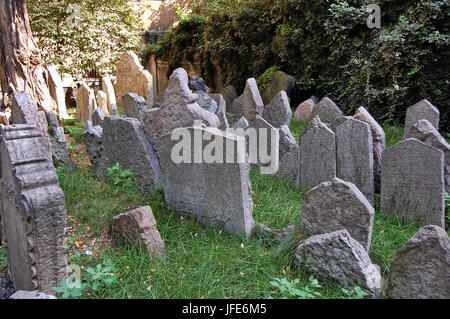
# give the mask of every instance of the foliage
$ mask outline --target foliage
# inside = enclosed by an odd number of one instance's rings
[[[65,299],[77,299],[83,297],[84,293],[83,293],[87,286],[86,284],[81,284],[79,287],[69,286],[66,280],[65,280],[60,284],[62,285],[57,287],[53,287],[54,291],[60,294],[60,298]]]
[[[278,69],[278,67],[276,66],[271,66],[262,74],[257,78],[256,82],[261,95],[262,96],[269,85],[272,79],[274,74]]]
[[[115,68],[115,64],[122,53],[128,50],[136,50],[140,43],[140,22],[137,11],[125,0],[77,0],[73,1],[65,0],[27,0],[27,7],[33,34],[42,50],[46,63],[58,64],[60,73],[68,73],[79,79],[94,69],[102,74],[110,74]],[[76,16],[76,10],[71,9],[75,4],[81,8],[79,20]]]
[[[342,288],[341,290],[344,296],[355,299],[361,299],[368,295],[368,293],[367,293],[360,288],[359,286],[356,286],[349,290],[345,288]]]
[[[113,167],[109,168],[107,168],[109,178],[110,178],[115,186],[118,186],[126,188],[131,188],[134,186],[132,177],[133,175],[131,171],[127,169],[123,170],[120,165],[121,164],[117,162]]]
[[[275,0],[270,2],[262,0],[208,0],[199,12],[183,16],[183,21],[171,29],[154,47],[158,57],[169,62],[169,71],[190,61],[208,82],[212,82],[214,65],[220,66],[225,84],[232,84],[239,90],[243,90],[246,78],[262,76],[268,67],[274,65],[297,78],[297,84],[291,94],[293,104],[297,104],[312,95],[331,97],[346,113],[352,113],[363,104],[379,121],[403,122],[407,107],[425,98],[441,109],[441,128],[450,127],[450,111],[446,106],[449,98],[450,84],[447,74],[450,61],[449,39],[450,21],[448,17],[450,1],[419,1],[333,0]],[[382,29],[371,29],[366,25],[368,4],[380,4]]]
[[[449,223],[450,221],[450,194],[447,192],[445,192],[446,211],[446,218]]]
[[[2,247],[1,249],[0,247],[0,271],[2,271],[6,269],[7,267],[7,263],[6,248]]]
[[[314,277],[311,276],[307,279],[309,280],[308,284],[301,287],[299,287],[300,280],[298,279],[290,280],[290,281],[285,278],[273,278],[275,279],[269,283],[278,289],[282,299],[294,298],[299,299],[308,299],[319,298],[323,296],[318,290],[322,287]]]

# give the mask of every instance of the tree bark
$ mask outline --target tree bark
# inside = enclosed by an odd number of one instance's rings
[[[41,51],[38,46],[32,35],[26,5],[26,0],[0,0],[0,73],[1,87],[3,94],[3,101],[5,106],[10,105],[9,94],[13,91],[26,91],[36,103],[40,109],[47,111],[55,111],[56,105],[50,94],[47,81],[47,74],[43,65],[43,61]]]

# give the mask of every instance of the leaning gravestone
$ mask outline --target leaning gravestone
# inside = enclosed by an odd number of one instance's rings
[[[354,116],[355,119],[368,123],[371,129],[373,149],[373,158],[374,184],[375,192],[378,193],[380,192],[381,182],[381,163],[382,155],[386,147],[386,138],[385,133],[383,129],[370,114],[364,107],[360,107],[357,111]]]
[[[311,117],[319,116],[320,120],[323,122],[327,123],[331,123],[339,117],[343,116],[343,113],[339,108],[332,100],[327,97],[324,97],[320,102],[315,105],[312,113]]]
[[[312,120],[318,125],[313,126],[302,133],[300,140],[300,188],[310,188],[336,177],[336,153],[335,134],[317,117]]]
[[[374,185],[373,162],[373,145],[370,127],[367,123],[351,118],[336,127],[336,136],[337,176],[341,179],[355,184],[371,204],[374,204]]]
[[[426,144],[438,148],[444,152],[444,160],[445,188],[448,193],[450,193],[450,146],[445,139],[441,135],[437,129],[427,120],[422,119],[424,120],[420,120],[412,126],[403,139],[413,138],[417,139]]]
[[[216,102],[217,106],[216,114],[219,119],[220,123],[219,129],[224,130],[229,127],[228,118],[227,120],[226,111],[226,102],[222,95],[220,94],[210,94],[210,97]]]
[[[151,74],[141,65],[137,56],[133,51],[126,51],[121,57],[119,61],[116,65],[117,84],[115,86],[116,99],[118,108],[122,108],[122,96],[128,93],[135,93],[142,97],[146,100],[148,107],[152,107],[154,102],[153,95],[153,82]]]
[[[105,177],[107,174],[107,169],[119,163],[122,168],[130,170],[133,174],[133,179],[139,189],[142,193],[153,193],[154,188],[160,185],[162,180],[160,168],[156,154],[151,144],[144,133],[142,125],[138,119],[112,116],[109,116],[104,118],[102,137],[102,151],[99,162],[98,169],[99,176]]]
[[[427,145],[416,139],[410,138],[399,143],[389,148],[384,152],[382,162],[381,194],[380,203],[381,211],[385,214],[401,216],[409,220],[417,222],[421,225],[426,225],[433,224],[441,227],[445,227],[444,218],[445,206],[444,189],[444,155],[442,151],[434,147]]]
[[[95,95],[93,90],[86,85],[83,81],[77,91],[76,100],[76,117],[78,122],[87,122],[88,120],[92,121],[92,115],[94,111],[97,106]]]
[[[430,225],[422,228],[406,243],[399,250],[391,263],[389,275],[389,282],[387,294],[388,298],[403,299],[450,299],[450,240],[448,234],[440,227],[434,225]]]
[[[269,123],[274,127],[278,128],[284,125],[289,126],[291,121],[292,116],[292,112],[287,95],[285,91],[279,91],[275,96],[270,103],[266,105],[262,113],[262,117]]]
[[[354,184],[335,178],[315,187],[308,192],[302,207],[302,213],[300,221],[300,230],[310,235],[316,235],[343,229],[347,229],[351,236],[356,240],[369,252],[370,247],[374,220],[375,211],[372,206]]]
[[[418,121],[422,119],[427,119],[437,130],[439,127],[440,113],[438,109],[429,102],[429,101],[425,99],[411,106],[407,109],[404,133],[407,134],[412,126]]]
[[[135,118],[139,120],[140,121],[142,121],[142,114],[146,109],[147,111],[147,106],[146,102],[144,98],[134,93],[129,93],[122,96],[122,101],[124,113],[127,117]]]
[[[48,74],[48,83],[50,94],[53,99],[56,103],[57,107],[57,112],[60,119],[67,118],[69,117],[67,113],[65,99],[63,84],[62,80],[58,73],[55,65],[51,64],[52,65],[47,66]]]
[[[163,179],[164,193],[167,204],[178,213],[186,214],[197,219],[201,222],[241,236],[250,236],[255,223],[252,216],[253,207],[249,174],[249,165],[246,159],[245,144],[244,138],[215,129],[197,127],[175,129],[173,133],[174,139],[173,141],[170,134],[162,138],[163,146],[159,154]],[[205,143],[198,148],[194,147],[204,133],[213,145]],[[181,142],[175,139],[182,137]],[[184,149],[179,147],[185,145]]]
[[[111,115],[117,115],[117,107],[115,93],[113,85],[110,76],[105,76],[103,77],[102,78],[102,89],[105,93],[107,98],[107,104],[108,114]]]
[[[243,116],[250,122],[254,121],[262,114],[264,107],[256,82],[255,78],[250,78],[246,80],[246,85],[244,91],[241,96],[234,100],[231,106],[230,111],[239,117]]]
[[[178,68],[172,74],[169,79],[169,85],[165,92],[163,101],[161,107],[154,108],[146,110],[142,115],[145,132],[156,151],[158,151],[161,144],[160,138],[172,132],[176,128],[192,126],[196,120],[199,120],[208,126],[215,127],[220,127],[220,121],[216,115],[201,108],[196,102],[197,95],[192,92],[188,86],[188,76],[186,71],[182,68]]]
[[[372,262],[367,252],[362,245],[352,238],[348,231],[344,229],[333,232],[312,236],[299,246],[296,253],[296,258],[302,268],[326,280],[332,279],[337,281],[341,285],[347,288],[351,289],[357,286],[361,288],[373,297],[377,297],[381,293],[382,283],[382,279],[380,273]]]
[[[51,294],[53,287],[59,286],[66,276],[67,259],[66,255],[65,238],[66,215],[64,195],[58,183],[58,178],[51,159],[51,152],[40,129],[26,125],[11,125],[0,129],[1,179],[1,204],[0,211],[2,218],[4,237],[6,241],[9,271],[16,290],[38,290]]]
[[[277,175],[281,177],[290,178],[291,182],[294,183],[297,181],[299,173],[300,152],[300,148],[290,130],[287,125],[284,125],[279,128],[279,169]]]

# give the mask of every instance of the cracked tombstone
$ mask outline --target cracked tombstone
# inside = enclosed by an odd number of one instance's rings
[[[309,272],[314,274],[318,277],[326,280],[333,279],[340,283],[344,287],[351,289],[357,286],[361,288],[373,297],[376,297],[381,294],[382,282],[382,278],[377,268],[372,262],[367,252],[362,245],[352,238],[348,231],[344,229],[333,232],[310,237],[298,247],[296,254],[296,259],[301,266]]]
[[[250,237],[254,223],[252,213],[253,207],[249,174],[249,166],[245,149],[245,138],[212,128],[191,127],[175,129],[173,133],[163,137],[163,146],[159,154],[163,179],[165,202],[176,212],[190,216],[205,224],[224,230],[229,233]],[[211,141],[206,143],[201,141]]]
[[[300,138],[300,188],[310,188],[336,177],[336,149],[335,134],[325,124],[320,121],[319,117],[315,117],[310,124],[313,124],[303,132]]]
[[[127,169],[132,172],[134,180],[139,190],[143,193],[152,194],[155,188],[161,184],[162,178],[158,159],[151,144],[144,133],[142,123],[136,119],[123,117],[109,116],[104,119],[102,135],[102,150],[98,167],[98,175],[102,177],[107,177],[107,169],[119,163],[123,169]]]
[[[444,164],[444,155],[442,150],[436,148],[428,145],[414,138],[410,138],[400,142],[386,150],[383,155],[382,162],[381,195],[380,202],[381,212],[388,215],[400,216],[408,220],[416,222],[420,225],[428,225],[430,224],[445,227]]]
[[[373,207],[355,185],[349,182],[335,178],[330,181],[322,183],[310,190],[307,194],[302,207],[302,213],[300,221],[300,230],[310,235],[316,235],[343,229],[347,229],[351,236],[356,240],[368,251],[370,250],[375,211]]]
[[[65,242],[65,236],[66,216],[64,195],[58,183],[58,178],[51,159],[51,152],[41,131],[34,127],[26,125],[11,125],[0,129],[1,169],[1,204],[0,211],[2,216],[3,230],[6,242],[8,261],[8,268],[16,291],[21,290],[31,291],[36,290],[51,293],[53,287],[59,286],[66,277],[67,271],[67,260]]]
[[[244,91],[231,105],[230,111],[239,117],[243,116],[250,122],[254,121],[259,117],[260,117],[264,109],[264,105],[259,92],[256,82],[254,78],[247,79],[246,84]]]
[[[368,200],[372,204],[374,204],[375,197],[374,190],[373,155],[373,144],[371,132],[369,124],[352,118],[345,121],[336,127],[336,143],[337,149],[336,153],[337,159],[337,176],[341,179],[355,184]]]
[[[396,254],[391,263],[389,275],[389,281],[387,295],[389,298],[400,299],[450,299],[450,240],[448,234],[440,227],[433,225],[429,225],[420,229],[408,242],[404,244]]]
[[[429,101],[425,99],[411,106],[407,109],[405,123],[405,127],[404,131],[406,135],[410,130],[413,125],[418,121],[422,119],[427,119],[437,130],[439,127],[440,113],[438,109],[429,102]]]
[[[186,71],[182,68],[178,68],[172,74],[169,79],[169,85],[165,92],[163,101],[161,107],[154,108],[146,110],[142,115],[145,132],[154,149],[158,152],[161,145],[161,137],[171,133],[176,128],[193,126],[196,120],[200,120],[206,125],[212,127],[219,127],[220,123],[219,118],[214,114],[202,108],[196,103],[197,95],[192,92],[188,86],[188,76]]]

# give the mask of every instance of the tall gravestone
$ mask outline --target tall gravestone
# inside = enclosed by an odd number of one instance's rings
[[[316,117],[311,121],[316,124],[303,132],[300,138],[300,188],[311,188],[323,182],[330,180],[336,176],[336,151],[335,134],[326,125],[322,123],[318,117]]]
[[[161,185],[162,178],[158,159],[151,144],[144,133],[142,125],[139,120],[132,118],[109,116],[104,118],[101,145],[101,155],[98,161],[98,171],[100,176],[106,176],[107,169],[119,163],[123,169],[129,169],[133,174],[133,178],[140,191],[144,193],[153,193],[154,188]]]
[[[381,193],[380,203],[381,211],[385,214],[401,216],[409,220],[415,221],[422,225],[426,225],[433,224],[441,227],[445,227],[444,218],[445,207],[444,186],[444,156],[443,151],[412,138],[400,142],[386,150],[383,155],[382,164]]]
[[[231,104],[230,111],[239,117],[244,116],[249,122],[253,122],[263,113],[264,105],[259,92],[256,81],[254,78],[247,79],[245,88],[243,93]]]
[[[48,73],[48,82],[50,94],[56,103],[58,115],[60,119],[67,118],[69,117],[67,113],[66,106],[63,84],[62,80],[58,73],[55,65],[52,64],[47,67]]]
[[[279,169],[277,175],[281,177],[285,177],[290,179],[291,183],[296,183],[299,173],[300,151],[300,147],[296,141],[295,138],[287,125],[284,125],[279,128]]]
[[[60,285],[66,276],[67,259],[66,255],[65,238],[66,215],[64,195],[58,183],[58,178],[51,159],[51,153],[41,131],[34,127],[26,125],[13,125],[4,127],[0,131],[1,169],[0,173],[2,205],[0,210],[4,227],[3,231],[6,242],[9,271],[16,290],[37,290],[52,294],[52,288]]]
[[[411,106],[407,109],[406,116],[404,133],[407,134],[412,126],[418,121],[422,119],[427,119],[437,130],[439,127],[440,113],[438,109],[427,100],[425,99]]]
[[[79,87],[77,91],[76,98],[76,117],[78,122],[83,122],[92,121],[92,115],[95,110],[97,106],[96,99],[94,92],[86,83],[82,82]]]
[[[241,137],[234,134],[229,134],[216,129],[212,131],[201,127],[175,129],[172,138],[171,133],[163,138],[163,146],[159,154],[166,202],[172,209],[181,214],[185,214],[197,219],[201,222],[241,236],[250,236],[254,223],[252,212],[253,208],[248,160],[246,159],[245,140]],[[205,141],[211,141],[212,145],[207,142],[201,143],[202,135]]]
[[[355,184],[371,204],[374,204],[374,184],[373,161],[373,142],[370,127],[367,123],[351,118],[345,121],[336,127],[336,143],[337,149],[336,153],[337,159],[337,176],[344,180]]]
[[[115,86],[115,90],[117,106],[122,109],[122,96],[128,93],[135,93],[142,97],[146,100],[148,107],[152,107],[154,102],[153,93],[153,80],[151,75],[141,64],[136,54],[131,51],[126,51],[121,57],[116,67],[117,82]]]
[[[114,88],[110,76],[106,76],[102,77],[102,89],[105,93],[107,98],[107,104],[108,114],[111,115],[117,115],[117,106]]]

